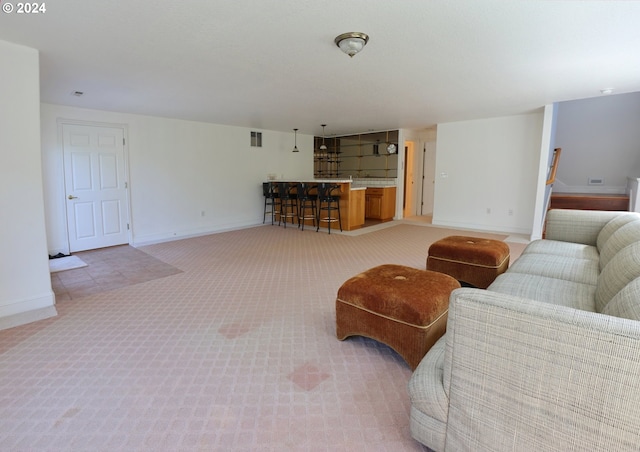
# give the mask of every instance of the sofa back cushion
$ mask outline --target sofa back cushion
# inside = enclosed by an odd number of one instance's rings
[[[597,312],[602,312],[605,307],[615,296],[619,292],[630,282],[640,276],[640,241],[629,245],[614,255],[614,256],[604,268],[598,278],[595,295],[596,309]]]
[[[640,214],[633,212],[629,212],[617,216],[611,220],[602,228],[597,237],[596,245],[599,251],[603,249],[604,246],[610,237],[621,227],[631,222],[635,221],[640,220]]]
[[[634,320],[640,320],[640,278],[637,278],[629,283],[612,298],[610,302],[606,305],[602,311],[603,314]]]
[[[604,268],[613,257],[613,256],[631,243],[640,241],[640,220],[630,222],[619,228],[611,235],[600,250],[600,271]]]

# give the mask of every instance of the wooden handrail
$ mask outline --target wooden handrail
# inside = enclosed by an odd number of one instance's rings
[[[548,178],[545,185],[549,185],[554,183],[556,175],[559,159],[561,152],[561,148],[555,148],[553,152],[553,157],[551,165],[549,168]]]

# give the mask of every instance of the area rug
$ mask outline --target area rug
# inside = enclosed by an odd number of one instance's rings
[[[70,256],[62,257],[49,260],[50,272],[52,273],[84,267],[88,265],[78,257],[72,255]]]

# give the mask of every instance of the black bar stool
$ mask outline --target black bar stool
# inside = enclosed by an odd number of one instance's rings
[[[264,200],[263,225],[265,222],[267,213],[271,213],[271,224],[274,224],[276,209],[278,202],[278,193],[275,184],[271,182],[265,182],[262,184]],[[270,208],[270,210],[266,209]]]
[[[297,197],[295,192],[295,186],[287,182],[278,182],[279,211],[280,212],[278,226],[283,221],[285,229],[289,217],[293,225],[294,219],[298,217],[298,212]]]
[[[318,222],[316,232],[319,231],[320,226],[320,222],[326,222],[327,224],[329,235],[331,230],[331,223],[335,222],[339,222],[340,232],[342,229],[339,200],[340,202],[340,194],[333,193],[341,188],[339,185],[327,183],[320,183],[318,186]],[[337,217],[332,213],[337,211]],[[327,214],[323,216],[323,211]]]
[[[317,227],[317,185],[303,182],[297,182],[297,198],[299,215],[298,220],[302,230],[304,230],[305,220],[313,220],[313,226]]]

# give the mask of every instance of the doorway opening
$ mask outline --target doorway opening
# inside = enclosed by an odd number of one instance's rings
[[[435,170],[436,128],[428,129],[423,143],[409,140],[405,141],[404,192],[403,216],[405,220],[431,224],[433,217]]]

